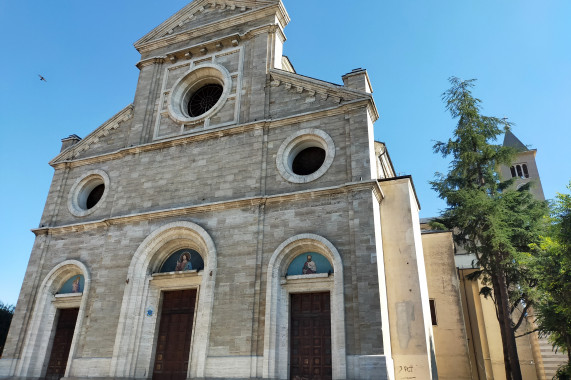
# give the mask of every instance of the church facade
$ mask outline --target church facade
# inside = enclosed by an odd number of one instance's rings
[[[136,66],[141,70],[133,102],[83,139],[73,135],[62,140],[62,152],[50,162],[55,172],[30,259],[0,367],[0,378],[147,379],[437,379],[432,309],[423,246],[453,262],[453,244],[449,233],[420,235],[419,205],[410,176],[396,176],[385,145],[373,139],[373,124],[378,117],[367,72],[359,68],[342,76],[343,86],[300,75],[282,52],[289,16],[280,0],[195,0],[135,43],[142,57]],[[451,319],[446,348],[466,364],[444,378],[470,378],[470,367],[461,307],[440,315]],[[434,291],[458,297],[458,283]]]

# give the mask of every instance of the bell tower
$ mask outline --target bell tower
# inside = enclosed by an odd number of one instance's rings
[[[537,151],[536,149],[530,149],[519,140],[509,129],[504,136],[503,146],[515,148],[518,152],[510,167],[502,166],[500,172],[503,178],[516,178],[515,185],[518,188],[529,182],[533,182],[530,192],[538,199],[545,200],[540,178],[535,158]]]

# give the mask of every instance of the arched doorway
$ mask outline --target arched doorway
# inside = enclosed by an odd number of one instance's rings
[[[111,367],[110,377],[135,377],[171,378],[203,377],[204,373],[210,328],[216,270],[216,252],[213,241],[204,229],[192,222],[174,222],[158,228],[145,239],[134,254],[128,272],[128,283],[125,289]],[[169,347],[183,347],[173,352],[167,352],[166,340],[170,341]],[[183,321],[184,327],[178,332]],[[169,335],[168,329],[175,330]],[[181,335],[185,339],[177,340]]]
[[[346,379],[345,326],[343,290],[343,269],[340,255],[332,244],[323,237],[312,234],[300,234],[287,239],[275,250],[268,265],[263,370],[264,377],[286,379],[303,378],[306,373],[312,375],[308,378],[327,379]],[[319,256],[321,264],[315,262]]]
[[[66,260],[52,269],[44,279],[39,288],[38,295],[25,339],[21,357],[15,371],[15,377],[44,377],[48,379],[57,379],[68,376],[72,373],[73,363],[84,316],[91,281],[89,272],[84,264],[76,260]]]

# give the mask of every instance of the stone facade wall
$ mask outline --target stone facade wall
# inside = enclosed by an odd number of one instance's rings
[[[418,215],[408,184],[384,184],[389,199],[384,199],[379,183],[372,135],[376,111],[369,94],[287,72],[293,84],[275,79],[284,75],[273,67],[282,50],[278,3],[249,13],[208,6],[208,16],[198,23],[181,21],[169,32],[162,26],[150,33],[158,38],[136,43],[141,52],[140,75],[131,112],[102,138],[91,136],[62,152],[52,163],[55,171],[9,338],[5,357],[0,364],[0,376],[40,377],[46,349],[40,345],[49,341],[57,311],[52,289],[62,276],[83,271],[90,284],[81,297],[81,308],[66,377],[149,378],[151,373],[161,291],[189,286],[198,289],[198,304],[189,375],[194,378],[288,378],[287,331],[278,330],[289,325],[288,292],[309,292],[316,288],[331,291],[334,379],[392,379],[391,346],[387,311],[380,306],[386,303],[386,288],[393,294],[403,275],[415,290],[411,299],[418,309],[412,356],[419,376],[431,376],[427,345],[432,331],[425,329],[424,296],[422,251],[416,231]],[[232,81],[227,102],[206,118],[181,122],[166,107],[178,82],[191,68],[222,65]],[[279,167],[284,144],[299,133],[326,141],[327,169],[318,176],[296,182]],[[274,261],[287,265],[284,252],[299,243],[330,258],[335,272],[318,278],[285,280],[282,267],[272,267]],[[174,274],[160,278],[153,276],[166,256],[189,244],[205,258],[206,270],[195,275]],[[104,177],[106,195],[90,212],[78,213],[70,204],[81,181],[89,175]],[[399,245],[418,263],[411,272],[392,264]],[[393,209],[400,226],[381,238],[379,202],[385,223],[391,223]],[[184,61],[181,48],[205,52]],[[183,39],[184,31],[197,26],[202,32],[195,37]],[[392,271],[389,284],[378,271],[385,266]],[[224,27],[207,29],[207,24],[224,19]],[[384,246],[392,259],[385,259],[380,251]],[[401,363],[408,363],[408,353],[401,352]],[[278,304],[279,316],[268,309]],[[148,308],[156,308],[157,313],[145,314]],[[36,364],[23,364],[33,356]],[[50,311],[39,318],[38,310]]]

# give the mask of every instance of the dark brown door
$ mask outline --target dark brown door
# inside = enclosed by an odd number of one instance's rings
[[[331,328],[330,295],[327,291],[323,293],[311,293],[291,294],[291,315],[290,364],[290,378],[297,380],[325,380],[332,379],[331,348]]]
[[[76,323],[79,309],[77,307],[72,309],[60,309],[57,325],[47,369],[45,379],[50,380],[58,380],[63,377],[64,377]]]
[[[196,295],[196,289],[188,289],[186,290],[164,292],[159,330],[153,374],[153,380],[182,380],[187,378],[188,363],[193,324]]]

